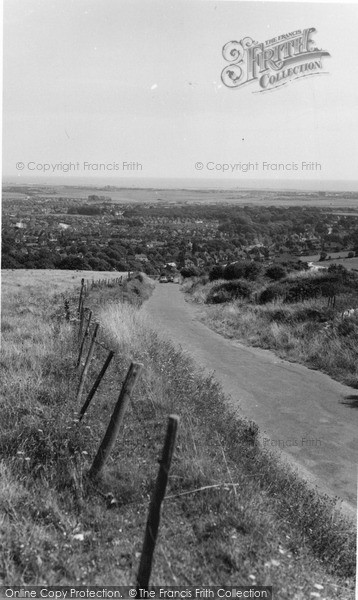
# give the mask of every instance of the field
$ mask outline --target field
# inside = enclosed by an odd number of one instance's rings
[[[331,252],[327,254],[332,258],[328,259],[319,262],[320,254],[311,255],[307,256],[300,256],[301,260],[308,263],[312,262],[314,266],[320,267],[324,267],[328,268],[332,264],[336,264],[344,266],[347,270],[358,270],[358,257],[347,258],[349,252],[345,252]]]
[[[125,277],[128,273],[108,271],[90,271],[57,270],[35,269],[18,269],[14,270],[3,270],[1,275],[2,291],[6,290],[6,294],[27,294],[37,293],[42,288],[46,289],[46,295],[55,295],[68,290],[72,292],[77,289],[82,278],[88,281],[103,279],[114,279],[121,276]]]
[[[2,489],[0,496],[0,582],[6,585],[42,584],[49,585],[134,585],[138,566],[147,512],[168,414],[175,412],[180,416],[180,431],[163,511],[151,584],[156,585],[205,585],[275,584],[275,598],[301,600],[311,597],[347,600],[353,597],[355,533],[351,522],[336,511],[333,502],[311,490],[286,467],[281,466],[258,443],[255,425],[239,419],[228,410],[222,391],[213,379],[197,374],[191,361],[153,331],[140,310],[129,304],[120,304],[113,288],[91,291],[85,304],[94,309],[101,325],[100,343],[115,350],[115,361],[82,425],[77,425],[75,395],[78,379],[75,364],[78,351],[77,332],[62,316],[63,293],[71,300],[71,313],[76,309],[80,273],[38,272],[37,282],[19,271],[3,273],[1,405],[2,416],[0,434]],[[144,373],[132,397],[121,436],[102,478],[94,483],[88,479],[88,471],[111,414],[118,390],[132,359],[144,363]],[[99,347],[89,373],[92,380],[102,364],[106,351]],[[149,293],[148,281],[133,280],[141,297]],[[77,292],[73,297],[66,289],[66,282]]]

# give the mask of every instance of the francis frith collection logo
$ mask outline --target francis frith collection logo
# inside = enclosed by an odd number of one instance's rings
[[[323,69],[322,58],[331,56],[328,52],[317,47],[311,36],[317,31],[312,27],[302,30],[298,30],[278,36],[264,42],[256,42],[250,37],[246,37],[238,41],[230,41],[223,46],[222,53],[225,60],[230,63],[222,69],[221,78],[224,85],[230,88],[239,88],[250,83],[257,82],[259,87],[258,92],[265,92],[279,87],[300,78],[324,73]]]

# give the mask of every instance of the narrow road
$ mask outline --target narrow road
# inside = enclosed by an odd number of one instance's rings
[[[185,300],[184,295],[176,284],[157,284],[152,296],[144,307],[152,325],[193,357],[197,364],[209,372],[215,371],[215,377],[243,416],[255,421],[260,427],[262,443],[272,450],[280,452],[281,457],[293,464],[305,478],[321,490],[342,500],[342,510],[353,515],[356,509],[358,439],[358,390],[340,384],[324,374],[293,363],[281,360],[270,351],[247,347],[237,342],[226,339],[198,321],[198,308]]]

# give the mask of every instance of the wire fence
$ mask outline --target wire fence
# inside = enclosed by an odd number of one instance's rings
[[[82,279],[75,316],[71,314],[69,301],[65,298],[64,309],[65,320],[73,322],[77,328],[78,357],[75,365],[78,372],[78,384],[76,396],[77,406],[81,402],[89,372],[89,369],[97,347],[106,351],[107,355],[78,413],[78,427],[82,421],[92,402],[116,354],[116,350],[108,347],[106,343],[99,339],[100,327],[100,322],[95,319],[92,310],[85,305],[91,290],[119,287],[123,286],[124,282],[130,280],[132,275],[129,271],[126,280],[122,276],[112,279],[104,279],[96,281],[86,282]],[[164,499],[172,458],[174,452],[179,422],[179,417],[175,415],[169,415],[159,468],[148,511],[147,521],[137,577],[137,592],[148,589],[152,568],[153,557],[160,523],[161,506]],[[151,437],[149,431],[136,406],[133,394],[136,385],[141,376],[144,368],[142,364],[137,362],[131,362],[125,378],[121,385],[117,400],[102,440],[87,475],[90,481],[95,485],[104,469],[118,438],[128,406],[131,405],[134,417],[147,434],[149,441]]]

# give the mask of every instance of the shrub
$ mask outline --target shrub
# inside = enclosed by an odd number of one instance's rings
[[[252,288],[248,282],[237,280],[239,281],[233,281],[221,283],[213,287],[210,291],[206,299],[206,303],[218,304],[228,302],[240,298],[249,298],[252,292]]]
[[[336,269],[324,273],[311,276],[295,278],[289,277],[276,283],[270,285],[259,295],[259,303],[266,303],[280,297],[286,302],[297,302],[320,297],[327,297],[338,294],[347,293],[355,293],[358,289],[358,281],[357,277],[346,270]]]
[[[246,278],[253,281],[257,279],[260,274],[261,274],[262,268],[260,264],[256,262],[250,262],[246,264],[245,273],[245,278]]]
[[[4,269],[16,269],[21,268],[22,265],[16,259],[9,255],[3,254],[2,257],[1,264],[1,268]]]
[[[199,270],[194,267],[185,267],[187,268],[183,268],[180,272],[183,278],[194,277],[199,275]]]
[[[273,286],[272,286],[263,290],[260,294],[258,298],[258,302],[261,304],[265,304],[266,303],[271,302],[276,299],[279,295],[277,288]]]
[[[269,278],[275,281],[277,281],[285,277],[287,273],[285,269],[280,265],[273,265],[266,270],[265,275]]]
[[[91,270],[90,266],[86,260],[78,256],[70,254],[62,260],[58,265],[58,269],[81,270]]]
[[[348,271],[343,265],[334,263],[330,265],[328,269],[328,273],[334,273],[343,275],[348,273]]]
[[[224,267],[219,265],[216,265],[210,270],[209,275],[209,281],[213,281],[224,278]]]
[[[261,266],[257,262],[249,261],[239,261],[226,266],[223,273],[224,279],[230,280],[244,278],[252,280],[255,280],[261,272]]]
[[[224,269],[224,274],[223,272],[224,279],[231,280],[237,279],[241,278],[245,276],[245,263],[243,262],[237,262],[227,265]]]

